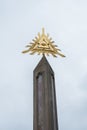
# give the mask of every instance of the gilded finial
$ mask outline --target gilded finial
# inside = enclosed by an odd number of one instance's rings
[[[49,54],[54,55],[52,56],[56,57],[56,55],[61,55],[59,56],[66,57],[61,53],[59,52],[61,51],[58,47],[57,49],[57,45],[52,44],[55,42],[51,40],[53,39],[51,38],[49,38],[49,34],[46,35],[45,32],[44,28],[42,28],[42,34],[38,33],[38,35],[39,36],[35,37],[35,40],[34,38],[30,44],[26,46],[28,49],[23,51],[22,53],[26,53],[30,52],[31,55],[35,53],[38,53],[40,56],[40,54],[45,55],[45,54],[49,56]]]

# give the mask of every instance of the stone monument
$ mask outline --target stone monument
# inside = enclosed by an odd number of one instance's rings
[[[50,36],[48,34],[46,35],[44,31],[44,29],[42,29],[42,34],[38,33],[38,37],[35,37],[35,38],[31,44],[27,45],[28,49],[22,52],[24,53],[31,52],[30,54],[33,54],[37,52],[38,54],[42,54],[43,56],[42,58],[34,70],[33,75],[33,81],[34,85],[33,92],[33,130],[58,130],[58,126],[57,109],[56,98],[55,81],[54,73],[53,71],[45,56],[50,54],[56,57],[57,54],[63,57],[65,57],[64,55],[60,53],[60,49],[58,49],[56,45],[52,44],[55,42],[51,40],[53,39],[48,37]]]

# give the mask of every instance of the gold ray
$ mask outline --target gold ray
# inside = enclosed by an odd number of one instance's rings
[[[45,30],[46,29],[42,28],[42,34],[38,33],[38,35],[34,38],[36,39],[33,39],[31,43],[30,44],[30,45],[25,46],[30,49],[26,50],[25,50],[21,53],[26,53],[30,52],[31,56],[32,55],[36,53],[38,53],[38,55],[42,54],[45,55],[45,53],[48,57],[49,55],[50,54],[55,57],[57,56],[55,55],[61,55],[59,56],[64,57],[66,56],[59,52],[62,51],[57,47],[59,46],[52,44],[55,42],[51,40],[53,39],[50,37],[49,39],[49,34],[45,34]]]

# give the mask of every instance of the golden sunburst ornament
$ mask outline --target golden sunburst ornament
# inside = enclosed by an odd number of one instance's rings
[[[61,55],[59,56],[66,57],[61,53],[59,52],[62,50],[58,49],[57,45],[52,44],[55,42],[51,40],[53,39],[49,37],[49,34],[46,35],[43,27],[42,30],[42,34],[38,33],[38,35],[39,36],[35,37],[35,40],[34,38],[30,44],[26,46],[28,49],[23,51],[22,53],[26,53],[30,52],[30,54],[38,53],[40,55],[41,54],[45,55],[45,54],[49,56],[49,54],[54,55],[52,56],[56,57],[56,55]]]

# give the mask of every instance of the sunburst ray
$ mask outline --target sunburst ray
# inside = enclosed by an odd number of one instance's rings
[[[44,28],[42,28],[42,34],[38,33],[38,36],[35,37],[35,39],[33,39],[31,43],[25,47],[30,48],[21,52],[24,53],[28,53],[29,51],[31,55],[32,55],[36,53],[38,53],[38,55],[42,54],[45,55],[45,53],[48,57],[49,55],[50,54],[55,57],[57,56],[55,55],[61,55],[59,56],[64,57],[66,56],[59,52],[62,51],[57,47],[59,46],[52,44],[55,42],[51,40],[53,39],[50,37],[49,39],[49,34],[46,35],[45,32]]]

